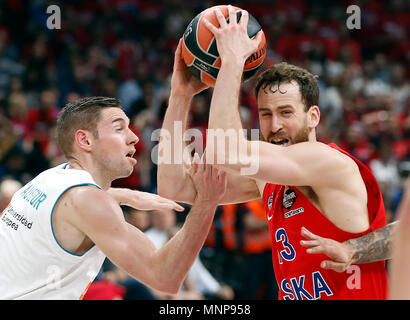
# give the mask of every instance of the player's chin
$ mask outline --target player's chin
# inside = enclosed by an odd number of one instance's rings
[[[131,164],[133,168],[137,163],[137,159],[136,159],[132,157],[128,157],[127,155],[127,159]]]
[[[137,160],[133,158],[129,158],[128,161],[128,166],[124,166],[124,169],[127,169],[128,173],[129,171],[128,175],[129,175],[133,172],[134,168],[137,163]]]
[[[130,176],[134,170],[134,168],[137,162],[137,160],[132,158],[127,158],[127,160],[125,161],[118,167],[120,172],[118,172],[118,174],[120,177],[121,178],[125,178]]]
[[[118,179],[127,178],[132,174],[133,170],[132,169],[130,170],[123,170],[117,174],[115,179]]]

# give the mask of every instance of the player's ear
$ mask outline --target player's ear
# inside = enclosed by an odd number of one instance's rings
[[[75,143],[79,149],[89,152],[92,150],[92,141],[93,141],[92,137],[92,133],[86,130],[84,130],[80,129],[76,131],[75,136]]]
[[[311,129],[316,128],[318,125],[320,121],[320,111],[318,106],[315,105],[310,107],[307,113],[308,113],[308,127]]]

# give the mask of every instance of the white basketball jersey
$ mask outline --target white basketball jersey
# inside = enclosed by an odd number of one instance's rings
[[[93,185],[100,188],[94,181],[89,173],[83,170],[67,169],[67,164],[63,164],[54,168],[44,171],[14,194],[9,205],[0,215],[0,299],[80,299],[101,268],[105,255],[95,245],[82,255],[71,253],[61,247],[54,235],[52,220],[53,210],[61,195],[70,188],[83,185]]]

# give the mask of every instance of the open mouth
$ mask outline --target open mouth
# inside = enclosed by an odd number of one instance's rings
[[[289,139],[283,138],[275,138],[277,139],[272,139],[270,142],[270,143],[281,146],[288,146],[290,143]]]
[[[126,155],[126,157],[133,158],[135,151],[136,150],[130,150]]]
[[[135,159],[134,156],[135,150],[133,150],[131,151],[126,154],[126,158],[128,158],[131,162],[133,166],[136,165],[137,161],[136,157]]]

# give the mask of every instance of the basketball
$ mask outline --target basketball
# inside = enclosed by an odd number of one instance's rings
[[[218,28],[219,24],[214,12],[214,8],[219,8],[225,17],[229,17],[227,5],[221,5],[209,8],[203,11],[199,14],[190,22],[183,35],[182,50],[183,58],[185,63],[194,75],[207,85],[213,87],[215,83],[221,64],[221,60],[218,52],[215,38],[211,31],[209,31],[203,21],[204,17]],[[252,77],[262,65],[266,56],[266,41],[265,36],[263,33],[261,42],[256,52],[252,53],[247,59],[244,66],[243,79],[244,81]],[[248,35],[251,39],[262,29],[260,25],[253,16],[249,13],[249,19],[247,29]],[[241,8],[233,7],[236,12],[238,22],[242,15]]]

